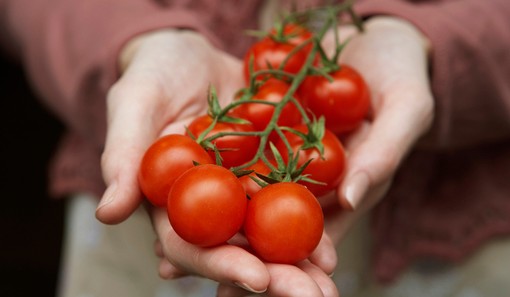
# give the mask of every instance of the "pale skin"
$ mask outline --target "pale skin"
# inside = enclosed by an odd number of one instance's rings
[[[340,28],[340,37],[352,36],[339,61],[350,64],[364,76],[372,94],[373,108],[371,117],[344,142],[348,153],[348,165],[346,177],[335,193],[323,199],[326,208],[334,208],[327,216],[324,236],[315,252],[306,260],[295,266],[265,263],[243,249],[244,240],[239,235],[228,245],[211,248],[199,248],[181,240],[171,228],[164,210],[156,209],[150,211],[154,227],[159,239],[156,245],[156,254],[161,258],[159,273],[162,278],[171,279],[190,274],[218,281],[218,296],[244,296],[255,293],[269,296],[340,296],[330,276],[337,264],[335,247],[359,216],[370,209],[384,196],[400,163],[409,151],[429,129],[433,119],[434,105],[427,71],[430,48],[423,35],[408,22],[391,17],[374,17],[366,22],[366,31],[361,35],[349,26]],[[108,94],[108,126],[107,139],[102,161],[103,174],[108,187],[97,209],[96,216],[102,223],[113,224],[123,221],[141,204],[142,198],[136,179],[139,162],[146,148],[159,136],[170,133],[182,133],[189,119],[206,111],[205,95],[209,84],[215,85],[222,103],[228,102],[236,90],[242,86],[242,65],[239,60],[214,48],[207,40],[195,32],[163,30],[143,35],[127,44],[120,58],[123,75]],[[334,42],[331,34],[324,39],[325,47],[331,49]],[[353,210],[341,211],[339,205]]]

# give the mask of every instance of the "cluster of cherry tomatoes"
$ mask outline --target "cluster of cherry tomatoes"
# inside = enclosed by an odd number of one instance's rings
[[[209,113],[194,119],[186,128],[186,133],[182,135],[175,134],[163,136],[150,146],[143,157],[139,172],[139,186],[146,197],[155,207],[166,207],[170,223],[177,234],[190,243],[206,247],[224,244],[239,232],[245,236],[254,253],[266,261],[292,264],[307,258],[317,246],[322,236],[324,224],[323,213],[317,198],[336,189],[342,180],[346,164],[344,149],[339,137],[355,129],[366,116],[370,106],[369,92],[362,77],[352,68],[327,59],[320,45],[320,38],[302,25],[292,22],[285,22],[278,25],[263,38],[252,45],[244,59],[244,71],[247,87],[239,91],[232,103],[225,107],[220,107],[213,91],[209,95]]]

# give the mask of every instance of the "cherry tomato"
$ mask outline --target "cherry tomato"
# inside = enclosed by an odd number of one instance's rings
[[[265,129],[269,123],[273,115],[275,107],[274,106],[262,103],[245,103],[247,104],[242,104],[233,111],[235,115],[251,122],[257,131],[261,131]],[[268,80],[260,86],[252,97],[251,99],[277,103],[282,101],[290,86],[284,81],[273,78]],[[289,102],[282,110],[279,118],[277,122],[278,126],[293,126],[301,122],[302,118],[297,108],[293,103]],[[300,100],[297,95],[293,95],[298,101]]]
[[[171,134],[160,138],[151,145],[145,153],[141,162],[138,177],[139,185],[143,193],[146,197],[154,206],[161,207],[166,206],[169,191],[176,179],[185,171],[194,166],[193,161],[204,164],[213,162],[208,153],[197,143],[189,137],[175,134]]]
[[[273,29],[268,36],[253,44],[247,52],[244,58],[244,73],[246,82],[249,82],[249,74],[250,60],[253,56],[253,71],[255,71],[272,68],[273,69],[279,69],[282,63],[287,59],[283,67],[283,71],[293,74],[297,73],[303,66],[307,57],[311,50],[312,44],[303,47],[293,52],[296,47],[312,37],[312,33],[305,28],[294,24],[287,24],[282,31],[282,36],[277,36],[277,32]],[[287,58],[292,52],[292,57]],[[257,78],[263,78],[263,76]]]
[[[295,183],[286,182],[267,185],[250,199],[248,205],[244,227],[244,231],[250,245],[259,257],[269,262],[287,264],[294,264],[307,258],[317,246],[323,234],[324,220],[321,207],[315,196],[303,186]]]
[[[247,200],[245,192],[241,183],[233,173],[227,169],[217,165],[206,164],[191,168],[181,175],[175,182],[169,193],[167,208],[169,220],[176,233],[183,239],[193,244],[206,247],[218,245],[224,243],[240,230],[243,224],[247,207]]]
[[[276,28],[272,28],[270,32],[270,38],[283,41],[297,46],[302,44],[313,37],[313,33],[309,30],[303,26],[295,23],[290,23],[285,24],[281,33],[284,36],[277,36],[279,35]],[[311,48],[313,45],[310,43],[307,47]]]
[[[258,148],[259,140],[258,136],[230,135],[216,138],[213,142],[220,152],[222,159],[222,165],[227,168],[241,165],[252,159]],[[221,132],[254,132],[255,130],[252,124],[242,124],[222,122],[217,122],[212,130],[207,135],[207,137],[215,135]],[[209,127],[213,120],[209,115],[204,115],[194,119],[188,127],[188,131],[192,133],[196,137]],[[208,151],[212,159],[215,160],[215,152],[213,150]]]
[[[319,150],[314,147],[303,150],[299,150],[304,143],[304,139],[293,133],[286,132],[285,135],[290,146],[293,152],[299,152],[298,167],[303,166],[308,160],[312,159],[305,169],[302,174],[308,174],[311,179],[324,183],[325,185],[312,183],[304,181],[299,181],[299,183],[306,186],[317,198],[337,188],[344,176],[346,163],[345,156],[345,152],[343,146],[337,137],[330,131],[326,128],[322,142],[324,150],[321,158]],[[287,148],[281,139],[276,145],[285,162],[288,162],[288,152]],[[309,131],[307,126],[303,124],[292,128],[305,134]]]
[[[239,178],[246,192],[246,193],[249,197],[253,197],[261,188],[257,183],[250,178],[250,176],[256,177],[256,173],[258,173],[264,175],[268,175],[271,171],[269,167],[260,159],[256,162],[256,163],[244,169],[249,170],[255,170],[251,174],[243,176]]]
[[[370,94],[367,86],[362,76],[354,69],[347,65],[341,65],[340,69],[329,74],[334,80],[331,82],[323,76],[316,75],[307,77],[299,87],[298,92],[304,106],[317,116],[323,115],[326,120],[326,127],[337,135],[346,133],[351,131],[358,127],[368,113],[370,108]]]

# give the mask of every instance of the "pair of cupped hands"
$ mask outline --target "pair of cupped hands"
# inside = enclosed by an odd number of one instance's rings
[[[413,25],[401,19],[380,16],[369,19],[365,24],[365,31],[359,34],[353,26],[339,27],[340,39],[351,38],[340,57],[340,63],[346,63],[358,70],[365,79],[371,91],[372,105],[371,117],[344,141],[348,162],[345,178],[335,193],[320,199],[328,202],[333,211],[325,211],[325,230],[319,245],[308,259],[294,265],[265,263],[242,248],[242,238],[232,238],[232,244],[209,248],[197,247],[182,240],[171,228],[165,209],[153,209],[149,211],[158,238],[154,250],[160,258],[159,274],[162,278],[172,279],[187,275],[201,276],[218,282],[218,296],[243,296],[258,293],[268,296],[340,296],[331,276],[337,265],[336,247],[357,218],[376,204],[385,194],[400,163],[417,141],[431,127],[434,106],[427,69],[430,49],[426,39]],[[140,206],[143,200],[137,181],[138,166],[147,147],[160,136],[171,133],[183,133],[187,123],[196,116],[205,113],[207,106],[206,94],[210,84],[216,88],[223,106],[231,100],[234,93],[243,86],[242,64],[240,60],[216,48],[201,35],[192,31],[168,29],[147,33],[130,41],[120,55],[121,77],[112,87],[107,98],[108,129],[105,149],[102,158],[102,169],[107,188],[97,208],[96,217],[105,224],[116,224],[126,219]],[[332,33],[328,33],[323,40],[325,48],[333,51],[335,41]]]

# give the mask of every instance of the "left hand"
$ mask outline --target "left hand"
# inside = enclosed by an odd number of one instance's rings
[[[416,143],[431,127],[434,115],[434,101],[431,92],[428,71],[428,58],[431,50],[427,39],[411,23],[398,18],[387,16],[376,16],[365,22],[365,32],[357,33],[353,27],[340,27],[340,38],[352,37],[340,56],[340,63],[348,64],[358,70],[365,79],[371,91],[372,105],[371,118],[364,122],[362,126],[343,141],[348,153],[347,170],[345,177],[337,192],[337,199],[344,208],[354,211],[343,211],[329,221],[327,231],[335,243],[339,243],[349,228],[363,214],[369,210],[382,199],[391,185],[393,177],[403,160]],[[332,48],[327,44],[335,44],[332,34],[325,38],[325,48]]]

